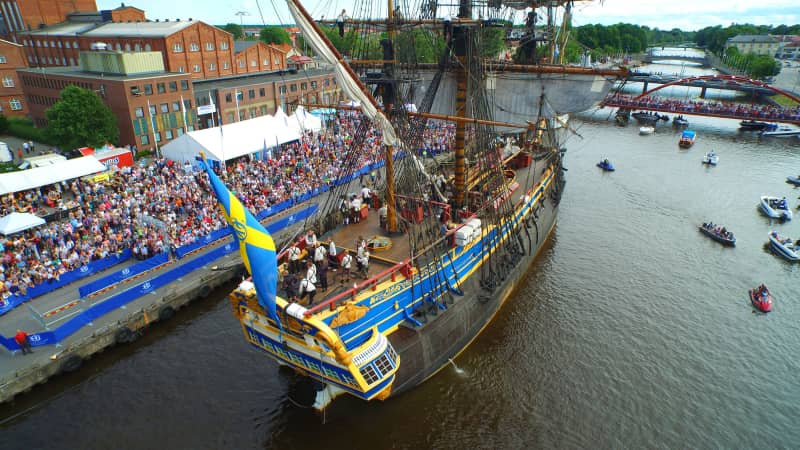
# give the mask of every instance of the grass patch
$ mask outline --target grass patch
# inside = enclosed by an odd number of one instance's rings
[[[798,105],[798,102],[782,94],[777,94],[772,96],[772,100],[781,106],[786,107],[793,107]]]

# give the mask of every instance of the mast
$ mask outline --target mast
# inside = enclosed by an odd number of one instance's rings
[[[385,154],[386,190],[386,197],[387,211],[386,224],[387,232],[392,233],[397,232],[397,227],[394,179],[393,145],[387,143]],[[391,46],[394,40],[394,4],[393,0],[388,0],[388,14],[387,18],[388,24],[388,28],[387,32],[388,38],[388,45]],[[384,60],[390,61],[384,64],[385,71],[394,73],[394,61],[393,49],[385,49],[384,52],[391,52],[392,55],[384,55]],[[385,106],[387,113],[392,113],[393,104],[386,102],[386,98],[384,98]],[[391,59],[386,57],[391,56]]]
[[[466,116],[466,100],[468,83],[467,70],[468,64],[467,57],[469,41],[468,26],[454,26],[453,35],[453,50],[458,62],[455,72],[456,80],[456,116],[462,119]],[[466,123],[463,119],[456,122],[454,157],[454,194],[453,203],[455,208],[460,208],[465,205],[466,179],[465,137]],[[458,20],[471,19],[472,10],[470,0],[459,0]]]

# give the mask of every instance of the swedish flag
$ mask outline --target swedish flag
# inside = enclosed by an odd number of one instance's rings
[[[231,193],[211,169],[204,156],[201,154],[203,167],[208,175],[211,184],[226,219],[232,228],[234,236],[239,245],[241,257],[247,270],[251,275],[256,289],[259,303],[276,322],[280,323],[276,313],[276,298],[278,273],[275,243],[269,233],[244,206],[236,196]]]

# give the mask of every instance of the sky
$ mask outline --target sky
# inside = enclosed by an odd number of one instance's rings
[[[749,23],[757,25],[789,25],[800,24],[800,0],[768,0],[763,3],[750,0],[597,0],[592,2],[576,1],[573,25],[629,23],[667,30],[679,28],[685,31],[694,31],[710,26]],[[293,22],[282,0],[172,0],[166,1],[142,0],[136,1],[126,0],[125,4],[145,10],[147,19],[198,19],[211,24],[239,23],[250,24],[287,24]],[[352,9],[353,0],[301,0],[314,18],[333,17],[343,8]],[[99,9],[112,9],[121,5],[119,0],[96,0]]]

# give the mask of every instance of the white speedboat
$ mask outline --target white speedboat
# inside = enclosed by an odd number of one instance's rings
[[[784,258],[791,261],[800,261],[800,240],[793,243],[792,239],[779,236],[775,230],[769,233],[769,241],[770,245],[774,251]]]
[[[639,129],[639,134],[642,135],[649,135],[654,133],[655,129],[653,126],[641,126]]]
[[[770,196],[761,196],[760,208],[764,214],[771,218],[790,220],[792,219],[792,213],[785,198],[786,197],[781,198]]]
[[[717,165],[719,159],[717,154],[713,151],[710,151],[705,154],[702,161],[703,164],[713,165]]]
[[[777,130],[769,131],[762,131],[761,134],[763,136],[780,137],[800,136],[800,129],[793,128],[785,126],[780,126]]]

